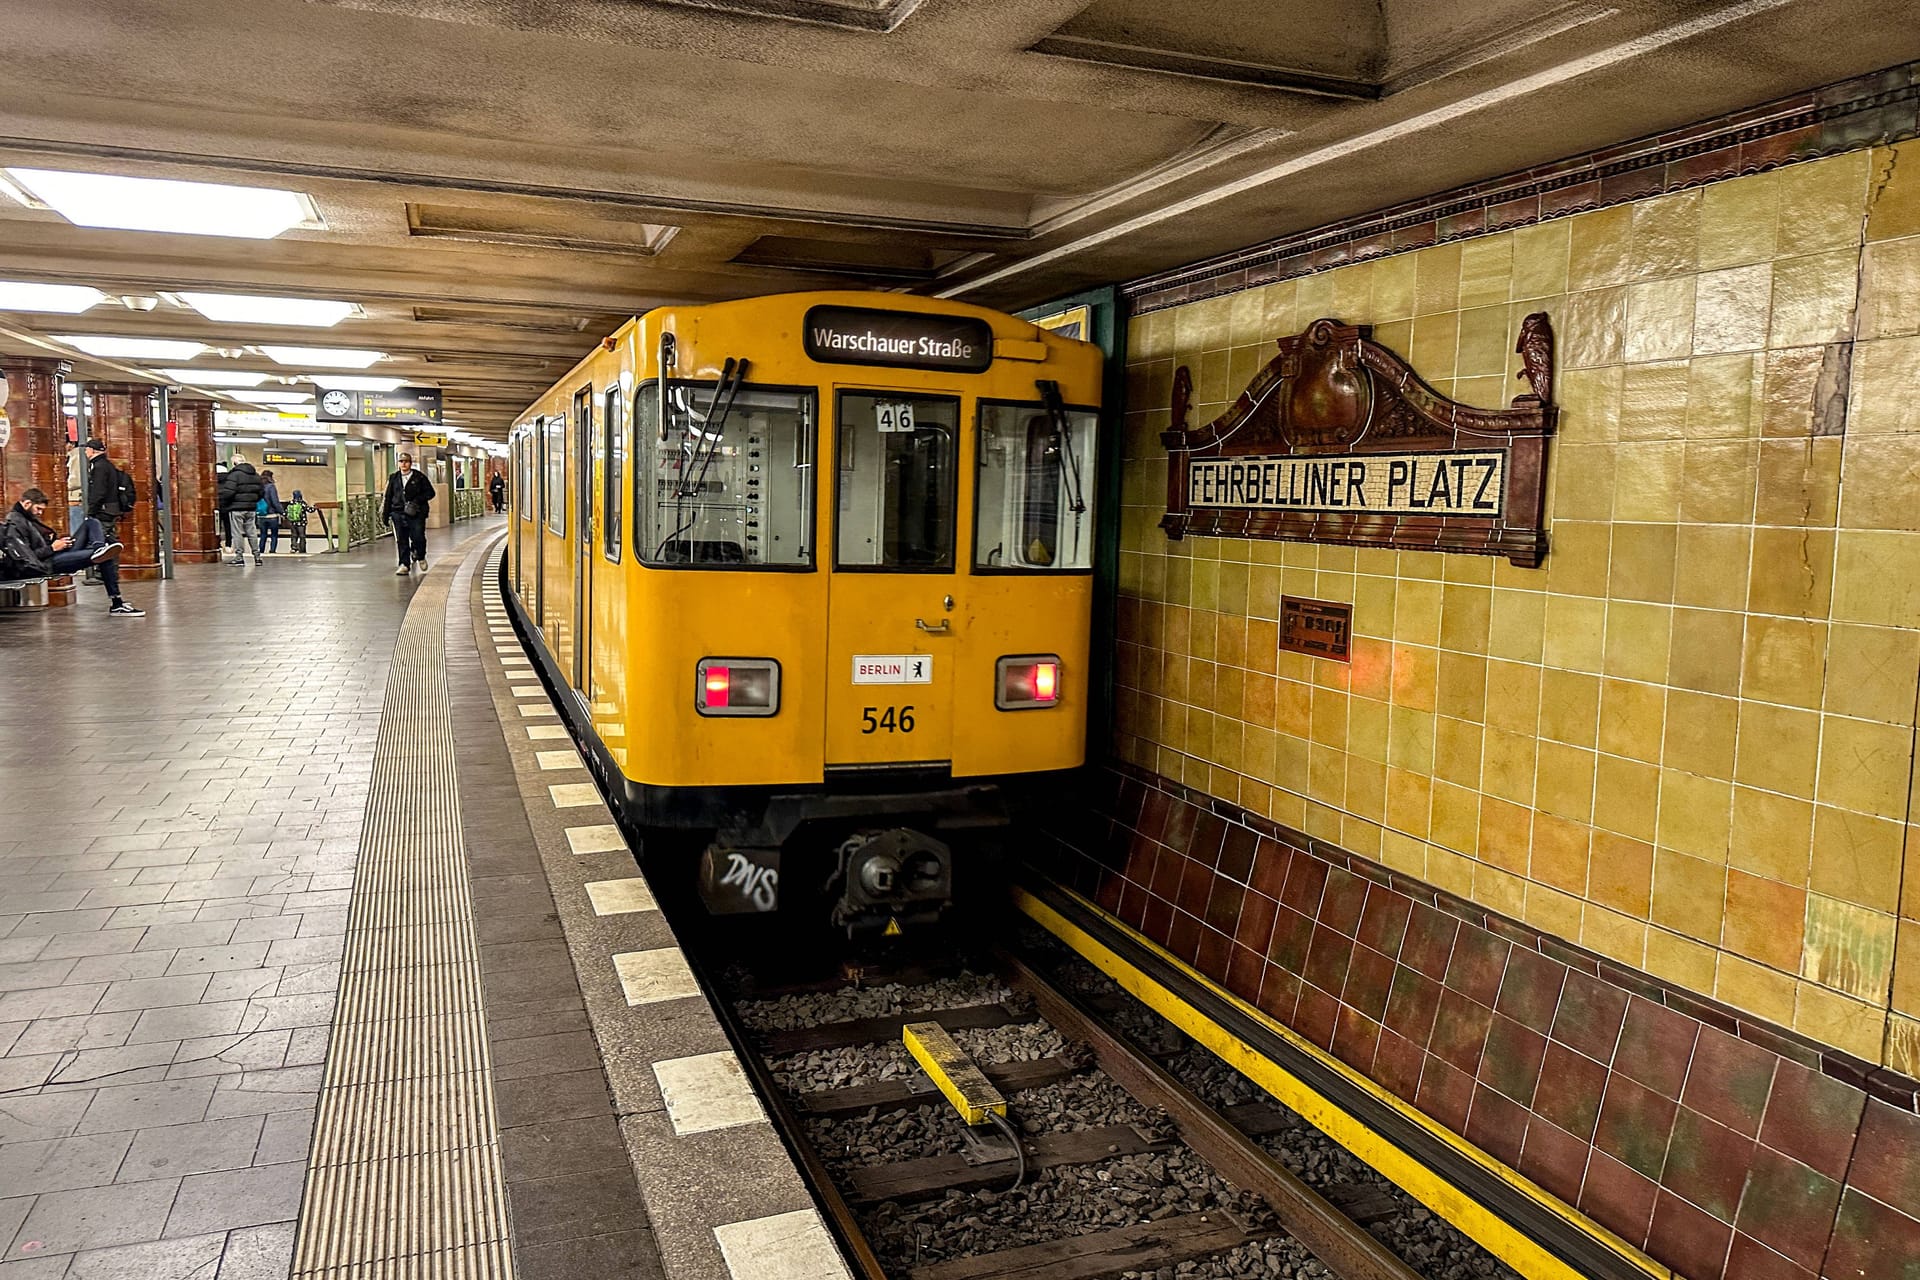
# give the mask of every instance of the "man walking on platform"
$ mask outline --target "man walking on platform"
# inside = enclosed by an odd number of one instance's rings
[[[402,452],[398,458],[398,469],[389,478],[380,518],[393,526],[398,558],[397,576],[407,576],[415,562],[423,573],[427,568],[425,531],[430,502],[435,496],[434,487],[425,475],[414,469],[412,455]]]
[[[492,507],[495,513],[503,513],[506,509],[506,484],[503,473],[495,472],[492,476],[489,483],[489,492],[492,502]]]
[[[228,563],[243,566],[250,548],[256,565],[264,564],[262,541],[259,529],[259,507],[265,496],[264,483],[254,467],[236,452],[230,460],[227,471],[220,477],[217,492],[218,508],[231,528],[233,558]]]

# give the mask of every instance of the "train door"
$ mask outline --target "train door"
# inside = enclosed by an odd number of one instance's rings
[[[533,594],[530,615],[533,626],[544,631],[545,567],[545,539],[543,531],[546,523],[549,499],[547,489],[548,464],[547,457],[550,446],[549,418],[543,415],[535,418],[532,427],[533,436],[528,442],[530,463],[534,465],[537,474],[534,478],[535,501],[533,507],[534,528],[530,536],[533,564]],[[532,456],[536,439],[538,446],[538,457]]]
[[[575,542],[572,558],[574,568],[572,682],[574,689],[584,694],[588,693],[589,661],[587,656],[591,619],[592,562],[595,554],[594,479],[601,461],[601,442],[593,428],[591,384],[574,394],[572,419],[575,425],[569,451],[574,482]]]
[[[834,402],[836,493],[834,548],[829,596],[826,762],[830,766],[946,765],[951,759],[955,637],[965,626],[956,573],[962,403],[958,397],[842,388]]]

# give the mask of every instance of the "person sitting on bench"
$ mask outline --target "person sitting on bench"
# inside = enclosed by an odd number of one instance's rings
[[[124,545],[107,539],[98,519],[84,519],[73,537],[59,536],[42,521],[50,500],[40,488],[28,488],[0,524],[0,555],[11,574],[44,577],[71,574],[96,565],[110,600],[109,614],[122,617],[142,617],[145,613],[129,604],[121,597],[117,559]]]

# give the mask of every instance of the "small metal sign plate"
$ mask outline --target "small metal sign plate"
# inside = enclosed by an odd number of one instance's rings
[[[1350,662],[1351,604],[1286,596],[1281,599],[1278,646],[1279,650],[1302,653],[1314,657]]]

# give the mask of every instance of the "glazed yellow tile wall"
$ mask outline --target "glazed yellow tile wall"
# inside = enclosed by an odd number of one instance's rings
[[[1870,1059],[1920,1070],[1920,810],[1915,801],[1915,714],[1920,675],[1920,143],[1860,152],[1353,266],[1138,317],[1130,336],[1117,753],[1135,762]],[[1166,425],[1174,368],[1192,371],[1195,426],[1216,417],[1270,356],[1272,341],[1324,316],[1366,324],[1440,390],[1472,405],[1501,406],[1523,390],[1513,350],[1523,315],[1547,310],[1558,333],[1560,432],[1550,452],[1550,556],[1536,571],[1483,557],[1163,535]],[[1275,651],[1281,594],[1351,602],[1355,635],[1351,665]]]

